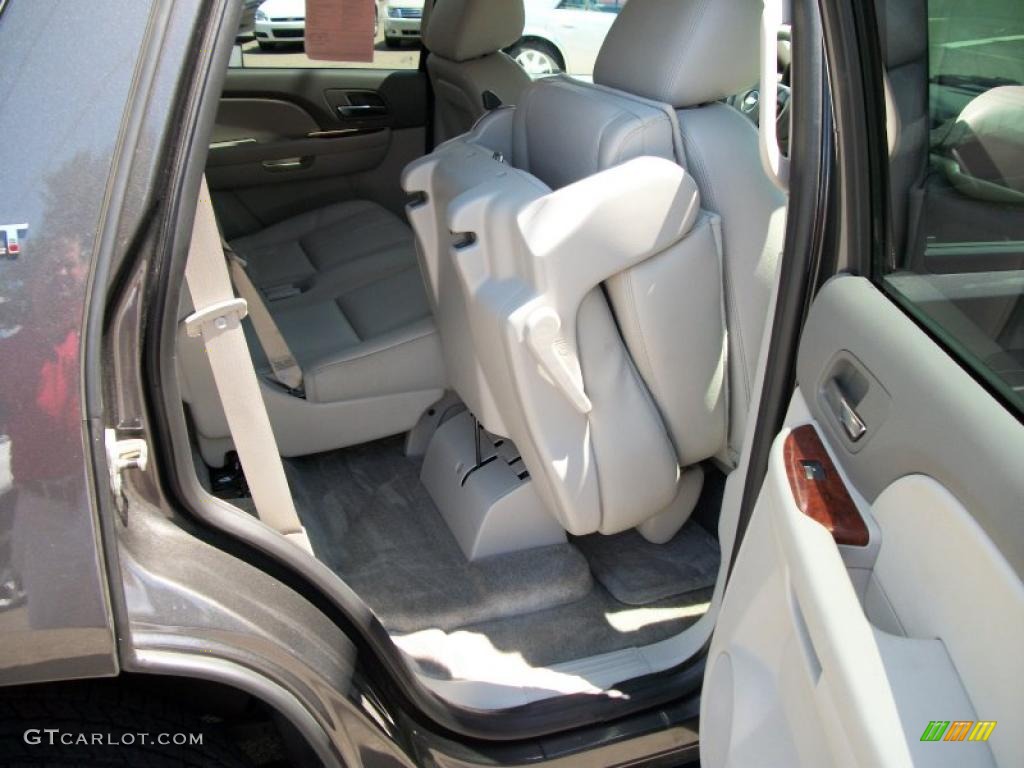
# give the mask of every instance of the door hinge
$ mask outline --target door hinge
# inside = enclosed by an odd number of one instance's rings
[[[122,472],[127,469],[136,469],[144,471],[148,463],[148,446],[145,440],[137,438],[118,439],[116,430],[108,428],[105,432],[105,442],[110,484],[116,505],[119,511],[123,513],[126,506],[126,500],[123,493]]]

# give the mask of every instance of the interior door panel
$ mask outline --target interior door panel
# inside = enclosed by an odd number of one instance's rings
[[[211,149],[206,167],[226,186],[239,187],[251,185],[255,182],[271,184],[289,180],[290,174],[275,169],[288,167],[275,165],[276,161],[293,157],[322,159],[332,162],[317,163],[296,171],[311,178],[327,175],[365,172],[378,166],[384,159],[391,144],[391,132],[388,128],[364,133],[333,135],[236,144]]]
[[[797,377],[815,421],[822,427],[827,442],[832,448],[843,447],[845,438],[818,393],[831,359],[843,349],[860,360],[885,389],[891,401],[883,422],[869,425],[862,451],[844,452],[840,463],[855,487],[869,499],[874,499],[887,487],[905,475],[923,473],[936,479],[968,508],[1019,574],[1024,571],[1024,474],[1020,470],[1024,447],[1024,427],[958,364],[866,279],[846,276],[833,279],[816,300],[801,340]]]
[[[800,346],[796,390],[783,431],[776,438],[764,483],[727,588],[709,656],[701,714],[702,766],[983,766],[1024,764],[1024,738],[1013,719],[1023,708],[1024,587],[1020,576],[1024,562],[1024,426],[865,278],[840,275],[822,289],[811,308]],[[837,543],[835,515],[846,496],[868,531],[867,546]],[[848,410],[862,425],[851,429]]]
[[[245,235],[307,210],[351,199],[369,199],[402,216],[405,199],[399,184],[402,168],[424,152],[425,145],[427,79],[421,72],[331,68],[295,69],[259,69],[230,69],[227,76],[207,165],[207,177],[221,226],[227,239]]]
[[[396,70],[324,67],[288,69],[280,68],[233,68],[228,71],[223,94],[224,98],[254,97],[261,98],[281,98],[292,102],[306,110],[321,127],[343,127],[343,122],[333,109],[328,97],[333,90],[366,91],[378,93],[388,108],[391,128],[400,129],[424,126],[427,107],[426,74],[413,70]]]
[[[217,115],[211,142],[212,151],[217,152],[225,145],[255,142],[271,142],[300,137],[320,130],[320,126],[304,108],[292,102],[281,99],[267,98],[223,98],[219,101]]]

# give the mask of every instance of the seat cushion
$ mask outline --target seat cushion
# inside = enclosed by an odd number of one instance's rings
[[[315,402],[333,402],[440,388],[445,380],[439,345],[419,269],[411,230],[398,217],[370,201],[349,201],[302,214],[231,243],[233,249],[246,260],[248,274],[265,295],[267,306],[303,370],[307,400]],[[246,322],[246,332],[257,368],[270,368],[250,324]]]
[[[359,270],[364,273],[374,271],[373,256],[392,251],[409,256],[415,264],[413,237],[409,227],[394,214],[371,201],[355,200],[332,205],[292,217],[253,234],[231,241],[232,248],[247,260],[247,272],[255,284],[265,290],[290,285],[310,287],[314,278],[339,267],[367,260],[368,264]]]

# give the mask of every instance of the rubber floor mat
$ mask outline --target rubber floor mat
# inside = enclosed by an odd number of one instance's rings
[[[691,520],[667,544],[650,543],[634,530],[608,536],[597,534],[574,538],[573,542],[584,554],[596,579],[618,600],[629,605],[646,605],[660,600],[713,586],[716,581],[720,559],[719,543],[698,523]]]

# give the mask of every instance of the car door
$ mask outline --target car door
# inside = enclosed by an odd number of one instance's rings
[[[940,262],[921,258],[912,237],[889,253],[881,243],[869,269],[834,276],[817,294],[805,319],[796,358],[795,385],[782,428],[773,439],[764,476],[730,572],[708,656],[701,711],[701,763],[704,768],[763,766],[1014,766],[1024,764],[1024,733],[1016,720],[1024,710],[1024,471],[1024,274],[1019,270],[1020,243],[971,229],[977,253],[1016,251],[1013,258],[986,259],[983,272],[963,258]],[[928,23],[955,11],[955,3],[888,0],[880,8],[891,29],[928,41]],[[872,194],[880,203],[925,189],[947,171],[927,140],[919,146],[925,176],[887,190],[876,182]],[[957,24],[961,52],[992,36],[973,7]],[[918,58],[926,69],[942,59],[923,42]],[[1020,4],[1002,3],[1001,18],[1022,22]],[[891,82],[911,75],[892,68],[905,62],[888,48]],[[1021,222],[1024,210],[992,201],[1001,215]],[[939,204],[924,193],[922,220],[933,219]],[[873,55],[862,34],[857,43],[864,58]],[[978,57],[962,66],[991,66],[991,59]],[[932,110],[929,129],[942,121]]]
[[[344,63],[312,61],[298,47],[262,54],[253,42],[247,44],[228,72],[219,105],[206,172],[218,218],[228,240],[251,233],[290,217],[322,206],[351,199],[369,199],[402,216],[405,199],[400,187],[400,170],[426,150],[427,76],[418,70],[419,48],[388,51],[378,35],[373,62]]]

